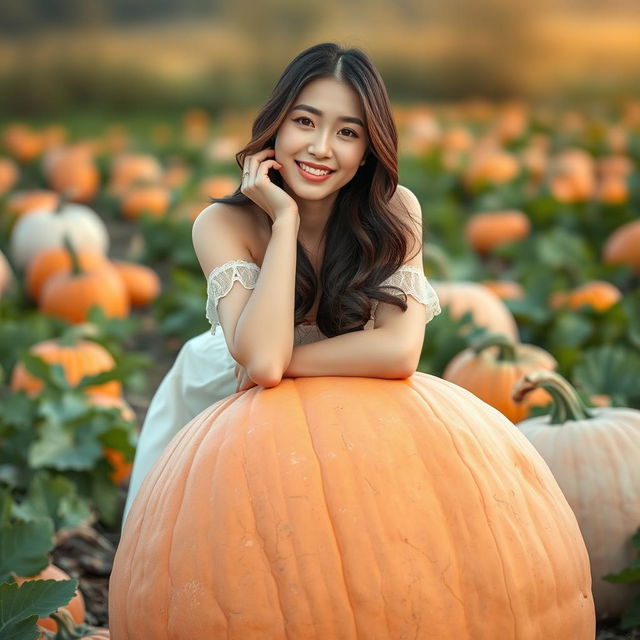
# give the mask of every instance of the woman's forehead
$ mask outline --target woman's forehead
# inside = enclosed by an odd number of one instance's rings
[[[314,107],[328,116],[346,116],[357,117],[364,121],[364,113],[359,96],[349,84],[331,77],[316,79],[308,83],[300,92],[294,101],[292,107],[302,104]]]

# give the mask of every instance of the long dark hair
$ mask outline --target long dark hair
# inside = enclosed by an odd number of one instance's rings
[[[303,51],[287,66],[267,102],[254,121],[251,140],[235,157],[242,171],[244,158],[274,145],[276,135],[303,87],[312,80],[324,77],[334,77],[349,84],[360,97],[370,146],[364,163],[350,182],[342,187],[338,194],[325,230],[325,248],[319,283],[305,250],[298,241],[297,248],[295,311],[295,325],[302,323],[315,302],[318,285],[322,290],[316,320],[319,329],[328,337],[362,329],[371,316],[372,299],[393,304],[406,311],[406,295],[396,296],[380,289],[379,285],[404,263],[408,249],[406,240],[412,234],[408,222],[399,217],[389,204],[398,184],[397,153],[397,132],[391,113],[388,96],[382,79],[366,54],[358,49],[344,49],[333,43],[322,43]],[[212,201],[230,204],[248,204],[253,202],[238,189],[232,195]],[[272,169],[268,175],[275,184],[282,186],[282,176]]]

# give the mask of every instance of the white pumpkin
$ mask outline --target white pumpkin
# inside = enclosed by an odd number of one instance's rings
[[[16,265],[23,269],[35,255],[45,249],[63,246],[63,240],[65,236],[69,237],[72,244],[76,249],[90,249],[107,255],[109,245],[109,238],[106,226],[99,216],[87,206],[69,203],[64,205],[58,210],[37,210],[19,219],[12,232],[10,242],[11,254]]]

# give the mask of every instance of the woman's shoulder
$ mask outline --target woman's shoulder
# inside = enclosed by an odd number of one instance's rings
[[[237,243],[248,248],[255,262],[261,265],[270,232],[269,216],[252,203],[244,204],[231,204],[223,202],[217,202],[208,206],[198,215],[193,224],[193,235],[210,234],[222,235]]]
[[[420,204],[414,193],[408,188],[402,185],[398,184],[397,188],[390,201],[390,205],[398,214],[409,214],[414,220],[417,219],[421,221],[422,217]]]

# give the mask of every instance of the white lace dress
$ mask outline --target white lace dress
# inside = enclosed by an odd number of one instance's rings
[[[234,370],[236,364],[228,350],[223,331],[216,332],[219,322],[217,307],[219,300],[227,295],[236,282],[248,289],[254,289],[261,269],[255,263],[235,259],[216,268],[207,277],[207,295],[206,316],[211,325],[211,329],[187,341],[180,351],[174,364],[160,384],[149,406],[138,442],[124,514],[123,521],[143,480],[165,447],[177,432],[198,414],[216,402],[236,392],[236,382]],[[425,324],[441,311],[437,296],[420,269],[404,265],[380,286],[396,286],[425,306]],[[315,324],[302,324],[295,327],[294,344],[298,345],[312,343],[326,338]],[[372,314],[364,329],[368,330],[373,328],[377,303],[374,299]]]

